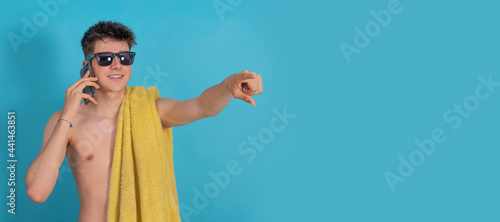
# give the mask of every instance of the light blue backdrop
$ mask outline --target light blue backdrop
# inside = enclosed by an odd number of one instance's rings
[[[41,148],[43,130],[50,115],[63,107],[65,89],[76,81],[83,57],[79,42],[85,30],[100,20],[116,20],[132,28],[137,35],[136,60],[129,85],[158,86],[161,96],[184,100],[197,96],[229,75],[248,69],[263,76],[264,93],[255,96],[256,108],[235,98],[218,116],[173,129],[175,170],[181,207],[194,209],[193,214],[182,213],[183,221],[499,221],[500,195],[499,162],[500,108],[500,66],[499,3],[495,1],[423,1],[419,0],[333,1],[192,0],[139,3],[135,1],[39,1],[3,1],[1,9],[0,67],[2,96],[0,114],[6,117],[8,111],[16,111],[16,215],[8,213],[8,198],[1,198],[1,221],[77,221],[79,202],[74,180],[65,161],[53,192],[45,203],[37,204],[28,199],[23,176]],[[242,171],[231,177],[229,184],[221,188],[202,206],[193,203],[197,191],[215,183],[209,172],[219,172],[235,161]],[[1,146],[0,194],[8,196],[7,132]],[[266,147],[259,151],[249,145],[249,138],[256,137]],[[37,30],[22,30],[28,20]],[[284,120],[275,113],[287,112],[289,116]],[[1,128],[7,130],[7,118],[3,118]],[[21,42],[11,43],[14,35]]]

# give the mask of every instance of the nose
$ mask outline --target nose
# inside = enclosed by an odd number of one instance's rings
[[[121,68],[122,64],[120,62],[120,58],[117,56],[116,55],[113,59],[112,64],[110,66],[111,69],[117,69]]]

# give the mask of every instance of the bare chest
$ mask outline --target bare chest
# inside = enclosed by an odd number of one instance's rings
[[[114,149],[116,132],[116,120],[112,120],[104,118],[96,119],[98,118],[80,118],[76,117],[73,130],[71,131],[69,145],[66,154],[67,159],[69,164],[72,169],[77,171],[81,168],[91,169],[94,168],[102,170],[102,167],[110,166]]]

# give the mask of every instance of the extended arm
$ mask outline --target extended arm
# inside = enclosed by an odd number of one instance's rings
[[[197,120],[208,117],[214,117],[226,107],[233,97],[243,100],[255,106],[255,102],[251,96],[262,93],[262,80],[260,75],[246,70],[240,73],[234,74],[228,77],[222,82],[207,89],[199,96],[191,99],[182,101],[169,98],[161,98],[156,101],[157,111],[158,111],[163,127],[168,128],[178,126],[185,125]]]

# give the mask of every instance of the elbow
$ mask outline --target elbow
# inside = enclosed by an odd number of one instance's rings
[[[221,110],[218,110],[213,107],[206,105],[204,105],[201,101],[198,105],[197,110],[198,115],[198,119],[202,119],[208,117],[213,117],[217,116],[220,111]]]
[[[213,117],[217,116],[218,113],[209,113],[204,116],[206,117]]]
[[[202,119],[208,117],[213,117],[217,116],[217,115],[219,112],[208,110],[203,110],[201,113],[200,111],[201,115],[199,115],[199,119]]]
[[[47,197],[45,196],[40,192],[36,189],[32,187],[28,187],[27,190],[27,196],[33,201],[37,203],[42,203],[46,201]]]

